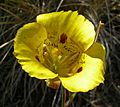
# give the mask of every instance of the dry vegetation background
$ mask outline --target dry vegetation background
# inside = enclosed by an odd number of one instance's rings
[[[31,78],[23,71],[15,58],[12,53],[13,51],[13,40],[15,36],[17,30],[24,24],[35,21],[35,19],[38,14],[51,12],[55,11],[66,10],[78,10],[79,13],[82,14],[94,23],[96,29],[100,20],[105,24],[101,30],[99,34],[98,40],[106,47],[106,58],[105,79],[105,83],[101,85],[95,89],[86,93],[78,93],[73,101],[69,107],[120,107],[120,0],[0,0],[0,107],[60,107],[61,101],[61,89],[57,90],[54,90],[47,87],[44,81],[39,80],[35,78]]]

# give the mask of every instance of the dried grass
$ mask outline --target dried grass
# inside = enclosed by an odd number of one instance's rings
[[[73,101],[70,105],[70,107],[119,107],[120,103],[120,56],[120,4],[119,0],[34,0],[3,0],[5,1],[0,3],[0,107],[59,107],[61,102],[61,89],[57,90],[54,90],[47,87],[44,82],[35,78],[31,78],[22,70],[20,65],[17,62],[15,58],[12,53],[13,51],[13,40],[15,36],[17,29],[21,27],[23,24],[34,21],[36,16],[41,13],[45,13],[54,11],[67,10],[77,10],[88,18],[93,22],[96,28],[97,28],[100,19],[105,25],[101,30],[99,34],[98,41],[105,45],[107,53],[106,54],[106,60],[105,79],[105,83],[101,85],[95,89],[86,93],[78,93]]]

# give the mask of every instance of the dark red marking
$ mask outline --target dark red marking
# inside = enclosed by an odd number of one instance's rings
[[[67,39],[67,35],[64,33],[63,32],[60,36],[60,43],[65,43]]]
[[[82,67],[80,67],[77,71],[77,73],[81,72],[82,71]]]
[[[40,61],[38,56],[37,56],[34,57],[36,58],[39,63]]]

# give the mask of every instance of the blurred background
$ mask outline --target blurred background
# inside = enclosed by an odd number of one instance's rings
[[[120,0],[0,0],[0,107],[61,107],[61,88],[58,90],[56,90],[46,87],[46,83],[44,81],[34,78],[30,78],[27,73],[22,70],[20,65],[18,64],[16,59],[13,55],[13,40],[18,29],[25,24],[31,22],[35,21],[35,19],[38,14],[51,12],[65,10],[77,10],[81,14],[82,14],[91,21],[92,21],[96,29],[100,20],[105,24],[100,31],[99,36],[97,41],[101,42],[106,48],[106,56],[105,79],[105,83],[100,85],[95,89],[86,93],[80,93],[82,92],[77,93],[77,94],[72,102],[68,107],[120,107]]]

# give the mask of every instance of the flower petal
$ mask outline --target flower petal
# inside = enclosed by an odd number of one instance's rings
[[[32,77],[35,77],[41,79],[49,79],[53,78],[57,76],[58,75],[53,73],[53,72],[46,68],[42,65],[37,57],[38,57],[41,59],[41,57],[39,57],[39,53],[38,51],[41,50],[43,50],[43,44],[44,38],[45,40],[47,36],[45,28],[39,24],[35,23],[30,23],[23,26],[23,27],[19,29],[14,40],[14,54],[16,58],[17,58],[19,63],[21,64],[23,69]],[[39,48],[41,49],[38,49]]]
[[[92,45],[93,46],[89,48],[87,52],[82,55],[84,59],[85,62],[83,63],[82,67],[82,71],[70,77],[59,77],[62,82],[62,85],[67,89],[72,92],[86,92],[93,89],[101,83],[103,83],[104,79],[104,66],[105,52],[105,48],[101,45],[99,43],[95,43]]]
[[[44,25],[46,28],[48,33],[52,33],[52,34],[56,33],[59,37],[60,35],[61,34],[66,33],[66,31],[68,31],[67,33],[69,33],[71,28],[72,28],[73,23],[75,22],[78,15],[77,11],[74,12],[70,11],[65,12],[61,11],[62,12],[55,12],[51,13],[43,14],[37,16],[37,22]]]
[[[40,42],[41,44],[47,37],[46,31],[44,27],[43,26],[39,24],[34,22],[35,23],[30,23],[25,25],[21,28],[19,29],[15,38],[15,42],[18,42],[18,44],[24,44],[30,48],[31,49],[33,50],[31,51],[35,51],[37,47],[38,48],[40,46]]]
[[[87,19],[83,16],[81,15],[79,15],[76,21],[75,29],[74,32],[73,37],[72,37],[74,41],[78,41],[79,44],[80,42],[80,46],[82,43],[82,46],[84,50],[84,51],[88,49],[93,43],[95,38],[95,34],[94,25]]]
[[[55,12],[46,14],[42,14],[37,16],[37,22],[44,25],[46,28],[49,36],[53,35],[53,37],[56,37],[57,42],[61,41],[58,39],[60,39],[60,35],[65,34],[72,39],[79,44],[80,48],[83,48],[83,50],[86,50],[92,45],[95,38],[95,33],[93,24],[83,16],[82,15],[78,15],[78,13],[76,10],[75,12],[69,11],[65,12],[61,11],[62,12]]]
[[[96,42],[96,43],[93,44],[85,53],[86,53],[90,56],[94,58],[98,58],[102,60],[104,63],[105,58],[106,50],[105,52],[105,47],[101,44]]]

